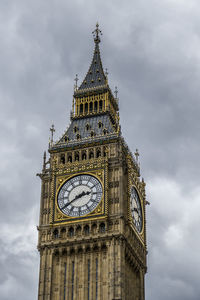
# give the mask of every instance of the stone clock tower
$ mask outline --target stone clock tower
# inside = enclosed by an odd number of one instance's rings
[[[46,161],[46,152],[44,155],[43,168],[40,176],[42,184],[39,226],[38,225],[39,236],[38,249],[40,253],[40,268],[38,300],[144,300],[144,276],[146,272],[146,263],[145,190],[145,183],[140,177],[140,171],[138,163],[138,152],[133,156],[122,136],[119,123],[119,111],[117,93],[114,97],[108,83],[107,74],[103,71],[99,47],[101,32],[97,24],[94,34],[95,47],[92,62],[82,83],[78,88],[76,80],[70,124],[60,140],[56,142],[50,141],[49,148],[50,159]],[[50,128],[53,136],[54,128]]]

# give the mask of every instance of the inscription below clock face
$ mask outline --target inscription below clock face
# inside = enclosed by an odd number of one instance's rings
[[[58,206],[63,213],[68,216],[75,217],[83,216],[88,214],[94,210],[97,207],[101,200],[103,192],[102,186],[99,180],[93,176],[86,174],[74,176],[63,184],[58,194],[57,200]]]
[[[135,187],[132,186],[131,191],[131,197],[130,201],[131,207],[131,213],[133,220],[135,226],[138,232],[141,232],[142,230],[143,221],[142,218],[142,212],[140,199],[137,190],[136,191]]]

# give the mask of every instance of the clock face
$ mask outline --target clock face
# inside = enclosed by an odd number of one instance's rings
[[[135,226],[138,232],[141,232],[142,230],[142,226],[143,222],[142,217],[142,212],[140,199],[138,193],[136,189],[132,186],[131,191],[131,196],[130,200],[131,208],[131,213],[133,220]]]
[[[101,200],[103,192],[102,186],[99,180],[93,176],[86,174],[75,176],[64,183],[60,190],[58,194],[57,200],[58,206],[63,213],[68,216],[74,217],[78,217],[86,215],[93,211],[97,207]]]

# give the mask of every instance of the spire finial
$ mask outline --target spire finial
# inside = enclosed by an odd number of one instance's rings
[[[43,160],[43,170],[45,170],[46,162],[46,151],[44,151]]]
[[[139,159],[139,153],[137,148],[135,152],[135,154],[134,152],[136,159],[137,163]]]
[[[55,131],[54,125],[53,123],[51,129],[50,127],[51,135],[51,144],[53,144],[53,135]]]
[[[115,86],[115,92],[114,90],[115,96],[116,100],[117,99],[118,91],[117,86]]]
[[[108,73],[109,75],[108,70],[106,67],[105,72],[106,77],[108,77]]]
[[[100,39],[99,35],[102,35],[102,33],[100,29],[99,30],[99,25],[97,21],[96,25],[96,29],[92,32],[93,34],[94,39],[95,43],[100,43]]]
[[[77,84],[79,79],[78,78],[78,74],[76,74],[76,76],[74,80],[75,81],[74,90],[76,91],[78,89],[78,85]]]
[[[108,73],[109,75],[108,70],[106,67],[105,71],[106,83],[107,85],[108,83]]]

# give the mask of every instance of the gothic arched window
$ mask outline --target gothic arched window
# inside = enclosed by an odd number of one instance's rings
[[[92,226],[92,232],[94,235],[97,231],[97,226],[98,225],[94,224]]]
[[[83,104],[80,104],[80,114],[84,113],[83,112]]]
[[[72,237],[74,236],[74,229],[75,228],[71,227],[69,229],[69,236]]]
[[[76,229],[76,233],[79,237],[81,234],[81,226],[79,224]]]
[[[86,103],[85,106],[85,112],[87,115],[88,111],[88,103]]]
[[[99,111],[102,111],[103,103],[103,101],[101,99],[99,102]]]
[[[86,160],[86,153],[84,153],[86,152],[82,153],[82,160]]]
[[[101,223],[99,227],[101,233],[105,233],[105,224],[103,223]]]
[[[93,112],[93,102],[90,102],[89,107],[90,112]]]
[[[64,238],[66,231],[65,227],[64,229],[63,227],[61,230],[61,237]]]
[[[99,148],[96,153],[96,157],[99,158],[97,157],[101,157],[101,150]]]
[[[68,155],[68,162],[72,162],[72,155],[70,155],[72,154]]]
[[[88,235],[90,232],[89,226],[87,224],[84,228],[84,231],[85,235]]]
[[[98,103],[99,102],[95,101],[94,106],[94,111],[97,112],[98,107]]]
[[[60,162],[63,164],[65,164],[65,154],[61,154],[60,158]]]
[[[79,161],[79,153],[76,153],[75,156],[75,161]]]
[[[57,229],[55,229],[53,233],[55,239],[59,237],[59,234]]]
[[[91,150],[89,154],[89,159],[94,158],[94,152]]]

